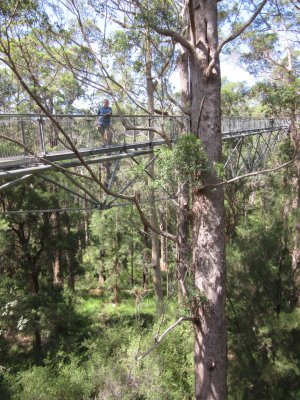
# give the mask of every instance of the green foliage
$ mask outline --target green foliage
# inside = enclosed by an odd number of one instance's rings
[[[250,101],[249,90],[245,82],[239,83],[234,82],[230,82],[226,79],[222,79],[221,98],[221,105],[222,113],[223,117],[230,116],[240,116],[247,115],[247,116],[251,115],[252,109]]]
[[[118,286],[128,288],[128,284],[129,268],[134,267],[134,278],[141,283],[142,265],[142,258],[143,238],[139,232],[141,228],[140,220],[135,209],[130,206],[125,208],[115,208],[99,213],[94,213],[91,220],[91,245],[86,249],[83,260],[86,267],[92,276],[97,275],[101,268],[107,279],[105,284],[107,288],[112,289]]]
[[[157,160],[157,167],[156,178],[158,186],[166,186],[170,183],[173,185],[181,181],[189,181],[192,186],[198,185],[203,177],[203,173],[207,170],[207,157],[203,149],[200,140],[194,135],[190,134],[181,136],[178,141],[174,146],[173,149],[163,146],[156,150]]]
[[[51,366],[39,367],[35,366],[24,372],[17,374],[13,389],[14,393],[10,399],[14,400],[72,400],[76,399],[80,400],[91,399],[94,387],[93,382],[88,370],[79,364],[79,362],[76,357],[72,357],[71,362],[60,367],[59,372],[54,370]]]
[[[155,25],[162,27],[167,27],[171,26],[174,28],[178,26],[179,22],[177,17],[176,6],[171,0],[167,0],[163,1],[157,0],[153,1],[145,0],[140,2],[139,11],[136,17],[138,25],[142,24],[147,26],[148,29]]]
[[[222,163],[214,163],[214,168],[216,175],[220,178],[224,178],[225,176],[225,171],[224,164]]]
[[[230,244],[227,251],[228,271],[228,297],[229,341],[229,382],[230,394],[229,398],[233,400],[262,398],[278,400],[289,398],[296,400],[299,394],[300,358],[299,336],[300,332],[300,316],[298,310],[295,306],[297,301],[297,287],[293,275],[291,259],[292,241],[290,222],[284,211],[289,194],[282,191],[279,176],[267,179],[261,190],[256,189],[255,199],[247,213],[240,221],[237,227],[235,239]]]
[[[1,394],[6,390],[5,400],[34,399],[42,400],[73,399],[91,400],[95,398],[108,399],[114,399],[119,398],[131,400],[143,399],[156,400],[159,392],[159,398],[179,400],[183,399],[187,400],[193,398],[193,345],[190,324],[181,325],[164,340],[160,346],[140,361],[136,361],[136,356],[151,347],[153,340],[153,330],[149,328],[147,320],[151,314],[139,313],[123,308],[115,307],[110,310],[108,315],[104,310],[105,304],[98,301],[98,315],[94,315],[94,323],[98,324],[92,338],[85,336],[80,346],[76,350],[66,352],[61,348],[54,357],[44,360],[45,366],[29,367],[15,374],[8,371],[2,375],[4,385]],[[164,324],[160,327],[161,331],[171,323],[172,315],[169,315]],[[156,303],[152,300],[152,314]],[[81,311],[85,313],[86,306],[81,307]],[[90,330],[90,326],[86,324],[85,331]],[[157,329],[158,325],[153,328]]]
[[[286,81],[288,80],[283,80],[275,82],[262,82],[257,84],[253,91],[260,96],[262,103],[266,108],[266,114],[273,116],[273,115],[278,116],[286,115],[287,116],[292,115],[296,110],[300,108],[299,92],[300,88],[300,79],[297,78],[291,82]]]

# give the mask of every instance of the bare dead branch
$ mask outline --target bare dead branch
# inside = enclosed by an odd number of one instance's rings
[[[242,179],[244,179],[250,177],[269,173],[274,172],[287,167],[294,163],[300,157],[296,157],[285,163],[275,167],[259,171],[257,171],[245,174],[231,179],[226,181],[221,182],[216,184],[212,184],[204,185],[200,187],[195,189],[195,194],[199,194],[204,190],[208,188],[215,188],[233,183]]]
[[[159,345],[167,334],[169,333],[180,324],[185,321],[194,322],[194,319],[191,317],[182,316],[173,324],[164,331],[161,335],[157,337],[156,335],[155,340],[155,344],[151,347],[145,352],[140,355],[136,355],[135,359],[137,360],[135,361],[139,361],[141,360],[150,353],[157,347],[159,346]]]

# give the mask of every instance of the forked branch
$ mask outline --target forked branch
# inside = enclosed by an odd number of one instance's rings
[[[142,359],[150,353],[156,348],[157,348],[162,341],[165,337],[168,334],[175,328],[183,322],[186,321],[194,322],[194,319],[191,317],[182,316],[173,324],[166,329],[160,336],[156,336],[154,340],[155,340],[155,344],[151,347],[145,352],[139,355],[136,355],[135,359],[138,361],[142,360]]]

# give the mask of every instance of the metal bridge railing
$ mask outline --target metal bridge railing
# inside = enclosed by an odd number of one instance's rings
[[[1,139],[0,146],[0,158],[25,157],[27,153],[44,154],[67,150],[70,146],[58,127],[57,124],[65,131],[78,149],[98,147],[102,144],[99,132],[97,130],[97,115],[54,115],[57,125],[47,117],[39,114],[0,114],[0,133],[24,145],[29,151],[16,143]],[[189,121],[188,117],[176,116],[165,116],[131,115],[122,116],[112,115],[111,120],[111,128],[113,135],[113,143],[122,144],[151,141],[161,139],[160,135],[148,129],[150,127],[162,132],[170,139],[176,139],[180,133],[185,129]],[[241,118],[223,117],[221,127],[224,138],[238,133],[249,132],[275,128],[283,125],[283,121],[265,118]]]
[[[79,115],[57,115],[53,116],[57,122],[57,125],[47,117],[35,114],[22,115],[2,114],[0,117],[0,130],[2,134],[24,145],[31,152],[37,154],[43,154],[52,153],[56,151],[65,151],[70,147],[66,139],[58,127],[58,125],[65,131],[73,143],[78,148],[90,148],[102,146],[100,134],[97,129],[97,117],[93,115],[89,116]],[[150,127],[162,132],[171,139],[175,139],[184,128],[185,118],[181,116],[156,116],[134,115],[128,115],[124,116],[111,116],[111,130],[113,134],[113,143],[120,144],[127,144],[137,142],[142,142],[161,139],[161,135],[148,129]],[[0,158],[22,157],[28,153],[25,148],[17,144],[7,140],[1,140],[0,147]]]
[[[230,136],[240,132],[245,132],[257,131],[266,129],[271,130],[272,128],[276,128],[288,125],[286,122],[280,119],[264,118],[244,117],[240,118],[234,117],[223,117],[222,119],[221,126],[222,134]]]

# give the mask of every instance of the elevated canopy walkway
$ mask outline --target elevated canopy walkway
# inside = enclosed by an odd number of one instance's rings
[[[99,163],[138,156],[153,152],[153,148],[169,142],[175,142],[178,137],[189,125],[188,119],[181,116],[156,116],[140,115],[112,116],[113,145],[104,147],[102,143],[96,125],[96,116],[76,115],[53,115],[54,121],[42,115],[36,114],[1,114],[0,119],[0,132],[10,140],[1,139],[0,150],[0,178],[9,179],[29,174],[43,172],[59,167],[68,168],[82,165],[59,128],[63,129],[87,164]],[[222,118],[222,134],[224,154],[224,164],[228,173],[232,176],[261,167],[264,160],[277,142],[287,130],[286,121],[263,118]]]
[[[50,118],[38,114],[10,115],[1,114],[0,119],[0,191],[16,185],[34,176],[38,179],[60,188],[69,193],[68,201],[59,211],[100,210],[127,204],[101,191],[97,184],[91,188],[91,181],[82,173],[80,157],[87,164],[96,164],[95,171],[108,188],[120,195],[131,193],[137,189],[141,196],[141,203],[148,204],[148,192],[144,190],[145,180],[144,172],[153,178],[148,169],[157,156],[151,155],[155,147],[176,142],[179,136],[189,130],[189,119],[179,116],[151,116],[140,115],[112,116],[111,128],[113,135],[113,144],[104,147],[97,129],[96,116],[74,115],[56,115]],[[223,162],[227,179],[263,169],[278,142],[288,134],[288,124],[282,120],[273,120],[265,118],[222,118]],[[172,189],[163,188],[157,191],[156,201],[176,197],[176,188]],[[0,214],[54,212],[51,207],[44,210],[3,210]],[[59,171],[64,172],[64,179],[56,179],[46,172]],[[132,174],[132,164],[137,165],[137,173]],[[140,157],[149,154],[146,159]],[[86,204],[90,204],[88,209]]]

